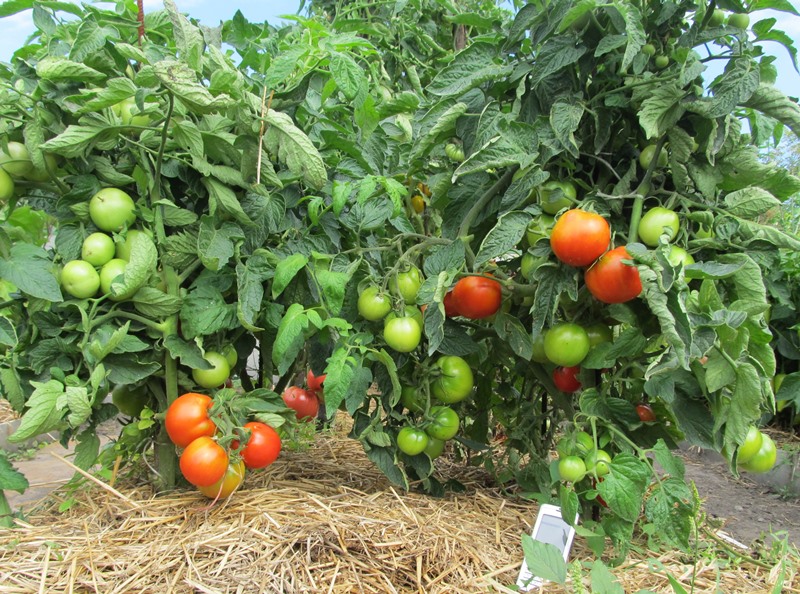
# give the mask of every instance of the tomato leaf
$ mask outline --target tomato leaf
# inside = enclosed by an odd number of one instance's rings
[[[180,360],[182,364],[194,369],[211,369],[212,366],[203,358],[203,353],[197,344],[193,341],[187,341],[183,340],[173,333],[165,337],[163,344],[173,358]]]
[[[272,298],[275,299],[280,295],[295,277],[299,271],[303,269],[308,263],[308,259],[304,254],[295,253],[279,261],[276,268],[272,286]]]
[[[144,286],[139,289],[131,299],[137,311],[150,318],[155,319],[162,319],[180,311],[182,304],[181,298],[177,296],[169,295],[154,287]]]
[[[596,559],[592,565],[590,575],[592,594],[625,594],[625,590],[617,578],[611,573],[601,559]]]
[[[530,361],[533,354],[533,342],[531,334],[516,317],[502,312],[498,312],[495,317],[494,328],[497,333],[499,338],[507,343],[518,357],[526,361]]]
[[[439,141],[454,132],[456,121],[467,111],[468,107],[466,103],[447,100],[439,103],[429,110],[420,120],[418,133],[410,159],[415,160],[426,156]]]
[[[19,443],[37,435],[58,429],[62,426],[63,410],[66,403],[60,402],[65,386],[57,380],[50,380],[44,383],[31,381],[34,390],[26,402],[27,409],[20,420],[20,423],[15,432],[8,437],[10,443]]]
[[[88,391],[86,387],[68,386],[65,389],[65,400],[68,411],[67,421],[71,427],[77,427],[89,418],[92,411],[91,400],[90,402]]]
[[[77,467],[86,470],[90,469],[97,460],[101,444],[98,436],[94,433],[92,429],[87,429],[78,435],[75,450],[74,462]]]
[[[626,49],[620,66],[621,72],[626,72],[629,67],[647,41],[647,37],[642,22],[642,15],[638,8],[633,4],[625,2],[615,2],[614,6],[623,16],[625,23],[625,32],[627,39]]]
[[[645,503],[645,515],[654,525],[660,537],[681,550],[688,551],[690,538],[694,524],[694,510],[692,504],[693,497],[690,488],[682,478],[672,477],[666,477],[655,483],[653,489]]]
[[[270,153],[278,157],[294,174],[302,176],[306,184],[316,189],[320,189],[327,180],[327,171],[321,156],[319,152],[305,133],[296,127],[289,116],[271,109],[266,112],[266,121],[269,126],[264,135],[264,143]]]
[[[14,468],[9,461],[5,451],[0,451],[0,491],[7,490],[11,490],[22,493],[30,486],[25,476]]]
[[[34,245],[23,243],[15,243],[11,247],[8,259],[0,258],[0,278],[12,283],[20,290],[32,296],[52,302],[59,302],[63,301],[62,295],[54,274],[54,266],[43,249]]]
[[[114,384],[134,384],[147,378],[161,369],[161,364],[157,362],[153,361],[142,360],[138,357],[133,357],[129,354],[111,354],[104,359],[104,364],[108,367],[109,371],[108,379]]]
[[[634,456],[626,453],[620,453],[611,461],[609,474],[605,476],[603,481],[597,484],[597,489],[612,510],[621,518],[629,522],[635,522],[639,516],[643,498],[650,474],[647,464]]]
[[[525,234],[526,227],[532,218],[526,213],[517,211],[512,211],[501,216],[494,227],[487,233],[475,257],[475,265],[476,269],[488,262],[506,255],[518,245]]]
[[[529,534],[522,534],[522,546],[526,563],[532,575],[539,577],[545,580],[561,584],[566,583],[567,573],[567,565],[561,554],[560,550],[556,546],[552,544],[533,539]]]
[[[647,139],[655,139],[667,133],[677,122],[681,117],[685,110],[681,103],[686,92],[676,84],[660,86],[654,89],[648,87],[647,95],[642,102],[642,106],[639,112],[639,122],[645,132]]]
[[[353,58],[346,54],[333,51],[330,55],[330,69],[332,77],[336,84],[345,96],[349,99],[354,99],[359,92],[366,88],[367,84],[367,80],[364,74],[364,70]]]
[[[164,0],[164,6],[171,22],[175,42],[179,53],[182,59],[193,69],[200,74],[202,70],[203,58],[203,54],[205,43],[203,36],[199,28],[193,25],[184,15],[180,13],[174,1],[172,0]]]
[[[17,332],[14,326],[8,318],[0,316],[0,345],[13,348],[18,342]]]
[[[309,322],[303,306],[294,302],[287,310],[280,323],[273,346],[272,359],[281,375],[285,374],[291,366],[305,343],[304,331],[309,328]]]
[[[438,72],[427,88],[428,93],[443,97],[462,95],[467,91],[486,82],[503,79],[513,71],[511,65],[497,64],[494,60],[498,53],[497,45],[491,43],[483,42],[475,42],[457,54],[453,61],[447,66]]]
[[[36,64],[36,72],[39,77],[45,80],[56,81],[84,81],[99,82],[105,79],[106,75],[80,62],[73,61],[65,58],[53,56],[46,56]]]

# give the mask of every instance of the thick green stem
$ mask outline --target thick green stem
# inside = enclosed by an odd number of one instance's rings
[[[659,156],[667,140],[666,136],[662,136],[658,141],[655,147],[655,150],[650,163],[640,183],[635,192],[637,195],[634,201],[631,216],[628,237],[628,243],[633,242],[637,240],[638,234],[638,227],[641,219],[645,194],[649,188],[652,176],[658,164]]]
[[[473,205],[465,217],[459,229],[458,234],[458,238],[467,238],[470,228],[478,215],[491,200],[494,196],[503,191],[511,184],[514,173],[520,168],[516,165],[509,168],[500,179],[495,182]]]

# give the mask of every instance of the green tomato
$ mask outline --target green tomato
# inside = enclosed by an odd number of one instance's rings
[[[431,437],[444,441],[451,439],[457,434],[460,426],[460,420],[458,415],[452,408],[445,406],[435,406],[430,408],[430,422],[424,431]]]
[[[389,285],[392,292],[402,297],[407,303],[412,304],[416,302],[416,297],[420,287],[424,280],[420,271],[417,267],[413,266],[406,271],[396,274],[390,281]]]
[[[112,294],[112,284],[115,279],[124,274],[127,264],[125,260],[114,258],[103,265],[100,271],[100,287],[102,294],[107,295],[113,301],[121,301],[131,296],[133,294]]]
[[[220,351],[223,355],[228,363],[230,368],[233,369],[238,361],[238,354],[234,345],[229,343],[224,346]]]
[[[525,236],[527,241],[530,246],[534,246],[540,239],[548,239],[549,241],[550,234],[555,223],[554,217],[550,215],[542,215],[530,221],[527,227]]]
[[[358,304],[358,311],[361,316],[367,320],[372,321],[377,321],[383,319],[391,310],[391,300],[388,295],[379,292],[378,286],[369,286],[359,295]]]
[[[206,351],[204,358],[211,366],[211,369],[192,369],[192,376],[195,382],[202,387],[209,389],[216,388],[224,384],[230,374],[230,367],[225,357],[220,353],[213,351]]]
[[[136,221],[135,204],[132,198],[124,191],[114,188],[105,188],[96,193],[89,202],[89,212],[91,220],[100,230],[110,232],[118,232],[131,225]]]
[[[748,432],[744,441],[739,448],[737,461],[739,465],[747,463],[758,453],[762,445],[763,439],[763,435],[756,426],[751,426],[748,430]]]
[[[750,23],[750,19],[749,15],[741,13],[733,13],[728,17],[727,24],[732,27],[740,29],[747,29]]]
[[[424,320],[422,312],[420,309],[412,305],[406,305],[400,315],[394,311],[390,312],[384,319],[384,328],[389,321],[398,317],[403,317],[410,318],[416,321],[420,327],[420,329],[424,328]]]
[[[601,449],[595,450],[593,449],[588,452],[585,458],[585,464],[587,471],[594,474],[599,477],[608,474],[610,470],[611,458],[607,452]]]
[[[650,57],[654,56],[656,52],[656,49],[654,45],[650,43],[647,43],[642,47],[641,52],[647,56]]]
[[[115,387],[112,392],[112,402],[119,409],[122,414],[132,417],[138,417],[144,408],[149,402],[150,398],[145,386],[140,386],[126,385],[122,384]]]
[[[597,346],[599,344],[613,341],[613,332],[611,328],[605,324],[601,323],[594,323],[585,328],[587,334],[589,338],[590,348]]]
[[[642,242],[651,247],[655,247],[659,244],[659,240],[662,234],[668,235],[668,242],[673,240],[676,236],[679,230],[680,222],[678,214],[671,210],[661,207],[654,207],[646,212],[641,218],[638,233],[639,238]]]
[[[411,426],[405,426],[399,432],[397,438],[397,443],[398,449],[404,453],[413,456],[422,453],[428,445],[429,441],[429,436],[425,431]]]
[[[532,349],[532,357],[533,361],[540,363],[546,363],[550,360],[547,358],[544,346],[545,333],[539,333],[533,342]]]
[[[7,200],[14,196],[15,184],[10,174],[0,167],[0,200]]]
[[[130,261],[132,243],[137,235],[145,235],[150,238],[153,236],[147,231],[143,231],[136,229],[129,229],[126,234],[124,241],[116,244],[115,257],[123,260]]]
[[[23,143],[11,141],[7,143],[6,151],[0,144],[0,167],[13,177],[24,177],[32,171],[33,167],[29,152]]]
[[[428,445],[426,447],[424,451],[432,460],[440,456],[443,452],[445,448],[445,441],[443,440],[432,437],[429,437]]]
[[[590,346],[589,336],[584,328],[574,323],[565,322],[556,325],[547,331],[544,340],[544,350],[548,360],[559,366],[566,367],[571,367],[579,365],[589,352]]]
[[[559,475],[562,481],[575,483],[583,479],[586,473],[586,466],[583,460],[577,456],[567,456],[560,459],[558,465],[558,469]]]
[[[677,267],[680,265],[687,266],[695,263],[694,257],[683,248],[676,245],[671,245],[669,254],[667,259],[673,267]]]
[[[670,62],[670,58],[665,55],[657,55],[654,60],[654,64],[657,69],[663,69],[668,66]],[[660,158],[659,161],[660,163]]]
[[[594,440],[590,434],[584,431],[580,431],[575,434],[575,443],[577,452],[584,455],[594,450],[595,445]]]
[[[112,110],[117,116],[121,118],[123,125],[144,127],[150,125],[150,117],[147,115],[141,115],[134,97],[129,97],[112,106]],[[145,104],[145,109],[149,106]]]
[[[718,27],[722,26],[725,21],[726,14],[723,10],[719,9],[715,9],[712,14],[708,21],[707,26],[710,27]]]
[[[759,474],[769,472],[774,467],[777,460],[777,448],[773,440],[767,435],[762,433],[762,444],[757,453],[745,463],[740,465],[743,470],[753,473]]]
[[[460,402],[469,396],[474,386],[474,377],[471,369],[465,360],[457,356],[442,356],[434,363],[440,374],[431,384],[432,395],[442,402],[450,404]]]
[[[575,202],[577,198],[577,192],[574,184],[568,181],[548,181],[539,188],[539,202],[543,211],[548,214],[554,215],[563,209],[572,206]]]
[[[49,154],[45,154],[44,159],[46,163],[46,167],[42,169],[38,169],[34,166],[25,176],[25,178],[31,181],[36,181],[41,182],[48,181],[51,179],[49,171],[55,172],[58,166],[55,156]]]
[[[85,238],[82,245],[81,258],[94,266],[102,266],[114,257],[115,247],[112,237],[102,232],[95,232]]]
[[[655,155],[656,145],[652,144],[642,148],[639,157],[639,163],[643,169],[647,169],[650,165]],[[657,164],[660,167],[666,167],[668,164],[668,156],[666,151],[663,147],[659,154]]]
[[[526,280],[530,281],[533,277],[533,273],[543,264],[549,260],[545,257],[538,257],[526,252],[521,258],[520,267],[520,275]]]
[[[397,351],[405,353],[410,352],[417,348],[421,340],[421,329],[417,321],[410,317],[397,317],[388,321],[385,325],[383,335],[384,339],[388,346]]]
[[[83,260],[73,260],[66,263],[61,271],[60,278],[61,285],[68,294],[79,299],[86,299],[94,296],[100,287],[100,277],[98,273],[90,263]]]
[[[706,239],[713,238],[714,234],[713,229],[711,226],[698,225],[697,229],[696,229],[694,234],[696,238],[701,239]]]
[[[424,395],[419,393],[416,387],[409,386],[402,386],[400,400],[401,404],[410,411],[417,413],[423,412],[425,408]]]

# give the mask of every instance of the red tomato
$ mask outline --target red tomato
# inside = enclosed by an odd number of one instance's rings
[[[242,458],[245,464],[248,469],[257,469],[264,468],[272,464],[277,458],[281,449],[281,439],[277,432],[270,426],[261,422],[253,421],[245,424],[243,427],[251,432],[250,437],[247,442],[241,453]],[[239,442],[235,440],[231,444],[231,448],[235,449],[239,447]]]
[[[207,395],[189,392],[179,397],[168,407],[165,417],[165,427],[170,438],[178,447],[186,447],[199,437],[212,437],[216,431],[216,424],[208,417],[208,412],[213,403],[212,399]]]
[[[606,253],[590,268],[585,272],[585,280],[587,287],[594,297],[603,303],[621,303],[629,301],[637,297],[642,292],[642,286],[638,270],[635,265],[631,266],[625,264],[621,261],[631,258],[624,246],[620,246]]]
[[[470,319],[482,319],[492,316],[499,310],[502,299],[502,292],[500,283],[490,278],[479,276],[468,276],[459,280],[453,288],[453,299],[460,314]]]
[[[292,386],[285,390],[282,397],[287,407],[295,410],[297,419],[299,420],[316,418],[319,410],[319,400],[315,394],[300,387]]]
[[[449,291],[445,296],[443,300],[443,304],[445,309],[445,315],[448,317],[456,317],[460,315],[456,301],[452,291]]]
[[[556,367],[553,372],[552,378],[556,388],[565,393],[573,393],[579,390],[582,385],[578,379],[577,376],[580,371],[580,366],[573,366],[571,367]]]
[[[326,378],[325,374],[316,377],[310,368],[307,373],[306,381],[308,390],[315,393],[320,393],[323,389],[323,384]]]
[[[610,227],[607,221],[598,214],[576,209],[572,209],[563,214],[556,222],[550,235],[551,248],[558,259],[567,264],[574,266],[589,266],[607,250],[610,240]]]
[[[644,403],[641,403],[636,406],[636,410],[637,414],[642,422],[652,422],[656,421],[656,416],[652,408],[648,404]]]
[[[184,450],[179,461],[181,471],[188,482],[199,487],[206,487],[212,485],[223,478],[228,468],[229,460],[226,451],[215,441],[210,437],[205,436],[194,439]]]

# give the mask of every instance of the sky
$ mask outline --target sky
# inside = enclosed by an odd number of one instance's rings
[[[301,5],[301,0],[237,0],[229,4],[218,0],[175,0],[180,10],[205,24],[213,26],[233,16],[238,8],[250,22],[268,21],[274,24],[280,24],[279,16],[295,14]],[[14,50],[24,45],[26,39],[34,30],[30,10],[12,16],[0,19],[0,61],[8,61]],[[764,45],[767,52],[777,56],[778,79],[775,85],[788,95],[795,97],[800,96],[800,74],[794,69],[788,54],[784,48],[774,43],[769,43]],[[778,23],[775,28],[784,31],[795,41],[795,45],[800,45],[800,17],[773,11],[759,11],[751,15],[751,23],[770,17],[778,18]],[[159,9],[163,6],[162,0],[144,0],[145,10]],[[710,81],[716,73],[708,72],[703,76]],[[791,1],[800,11],[800,0]]]

